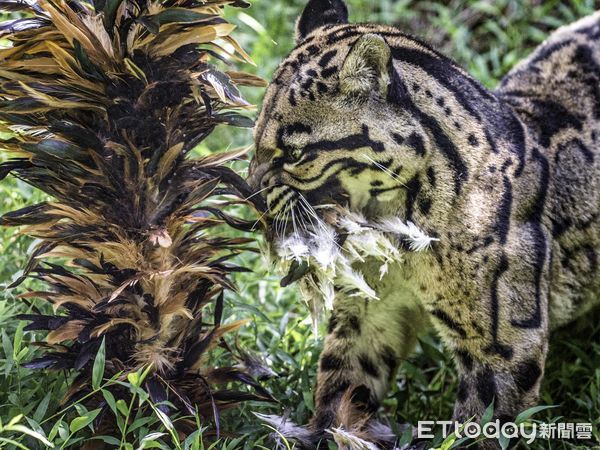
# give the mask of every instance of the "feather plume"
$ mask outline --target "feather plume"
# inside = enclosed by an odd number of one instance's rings
[[[410,251],[426,251],[436,239],[429,236],[412,222],[404,222],[396,217],[370,221],[360,214],[338,206],[325,208],[318,222],[301,231],[294,230],[281,238],[276,238],[270,242],[271,247],[268,253],[277,255],[280,270],[287,274],[282,281],[282,285],[287,285],[299,279],[301,296],[310,307],[315,331],[321,309],[331,310],[334,306],[336,290],[350,296],[358,296],[374,300],[378,299],[376,290],[355,267],[368,260],[379,261],[379,272],[381,280],[388,274],[389,266],[402,260],[402,253],[397,240],[407,241]]]
[[[230,407],[243,400],[271,400],[270,395],[240,369],[213,369],[205,365],[206,353],[220,342],[223,334],[239,327],[242,323],[223,324],[223,292],[234,287],[228,275],[243,269],[228,261],[252,241],[215,235],[220,224],[249,231],[253,224],[233,216],[228,204],[242,203],[262,209],[259,197],[243,202],[252,192],[241,178],[222,164],[243,154],[237,151],[194,160],[189,153],[219,124],[251,126],[251,121],[240,113],[249,107],[237,87],[265,85],[257,77],[237,72],[223,72],[210,63],[212,58],[246,60],[250,59],[229,34],[234,28],[221,17],[223,6],[246,7],[244,0],[102,1],[7,0],[2,4],[29,17],[0,24],[0,36],[11,44],[0,49],[0,130],[11,134],[0,146],[12,156],[0,165],[0,179],[10,173],[47,194],[53,200],[6,214],[0,220],[4,226],[23,226],[22,231],[37,239],[29,262],[14,286],[29,276],[45,282],[46,289],[21,295],[24,300],[38,298],[49,302],[58,313],[48,316],[29,314],[21,318],[30,322],[28,329],[48,330],[48,353],[26,365],[31,368],[80,370],[73,389],[65,395],[66,403],[91,391],[91,366],[102,339],[106,344],[106,377],[132,372],[153,363],[153,370],[146,384],[152,398],[167,399],[185,413],[196,409],[207,418],[218,417],[214,409]],[[232,391],[212,385],[233,382],[249,386],[254,392]],[[226,40],[236,52],[225,55],[217,41]],[[218,200],[224,194],[238,199],[229,203]],[[120,389],[114,396],[128,395]]]

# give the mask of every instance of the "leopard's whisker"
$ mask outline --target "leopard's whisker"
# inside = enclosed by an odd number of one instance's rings
[[[267,208],[259,217],[253,224],[251,228],[251,231],[254,231],[257,224],[271,211],[271,207],[267,207]]]
[[[388,175],[394,180],[398,182],[401,186],[406,187],[404,183],[400,181],[400,179],[398,175],[387,168],[380,163],[373,159],[369,156],[367,154],[363,154],[363,156],[379,169]]]
[[[249,196],[244,199],[246,201],[256,196],[269,189],[271,189],[277,187],[276,185],[274,186],[268,186],[255,192]]]

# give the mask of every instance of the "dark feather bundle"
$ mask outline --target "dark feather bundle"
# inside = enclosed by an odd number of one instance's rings
[[[249,224],[227,214],[227,204],[214,198],[229,195],[238,203],[250,193],[243,180],[222,164],[241,155],[235,152],[195,160],[185,156],[219,124],[248,125],[250,121],[236,111],[247,106],[236,85],[262,85],[261,79],[239,72],[219,72],[208,59],[249,59],[230,35],[233,27],[221,18],[222,6],[246,7],[244,0],[97,0],[92,3],[78,0],[36,1],[0,0],[0,9],[24,12],[27,17],[0,24],[0,37],[13,45],[0,50],[0,128],[13,136],[1,145],[12,157],[0,166],[0,178],[10,173],[47,193],[53,200],[6,214],[1,220],[3,225],[23,226],[23,232],[40,240],[18,284],[27,276],[43,281],[48,289],[21,295],[50,301],[58,315],[25,315],[29,330],[48,330],[46,355],[29,363],[30,368],[73,369],[81,372],[66,400],[89,393],[92,363],[103,338],[106,344],[106,377],[128,373],[152,363],[152,373],[145,385],[155,402],[167,399],[189,414],[196,410],[217,418],[216,409],[249,399],[271,399],[252,378],[238,369],[208,369],[203,363],[208,350],[219,343],[223,334],[238,327],[239,323],[221,325],[223,290],[233,288],[227,274],[241,269],[226,261],[247,247],[249,239],[216,237],[214,227],[224,223],[244,230]],[[229,384],[233,381],[252,386],[252,393],[213,389],[215,383]],[[214,307],[207,318],[206,305]],[[229,54],[222,44],[237,51]]]

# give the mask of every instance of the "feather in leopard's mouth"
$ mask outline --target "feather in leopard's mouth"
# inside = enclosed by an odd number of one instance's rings
[[[431,237],[412,222],[405,222],[396,217],[374,220],[368,220],[362,215],[337,205],[325,205],[313,207],[300,196],[288,200],[285,217],[280,214],[273,224],[267,254],[274,258],[280,272],[285,274],[281,281],[282,287],[297,282],[303,300],[309,305],[315,329],[322,311],[332,309],[336,290],[346,295],[378,300],[377,293],[361,273],[354,268],[357,263],[363,263],[367,260],[378,262],[380,279],[386,276],[390,265],[401,261],[404,253],[408,251],[420,252],[429,249],[436,238]]]

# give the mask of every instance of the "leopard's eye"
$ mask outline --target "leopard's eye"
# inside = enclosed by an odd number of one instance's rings
[[[292,148],[289,153],[290,159],[291,159],[295,162],[299,160],[302,156],[302,149],[300,148]]]

